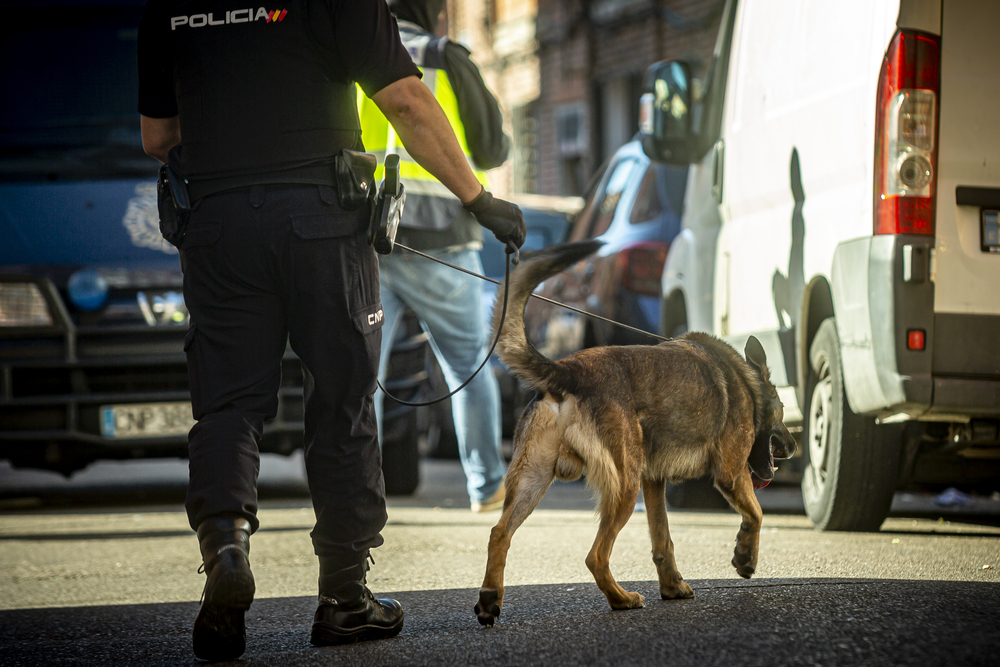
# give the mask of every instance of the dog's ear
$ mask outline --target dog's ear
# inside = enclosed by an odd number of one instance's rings
[[[769,380],[769,372],[764,350],[757,338],[751,335],[748,339],[745,348],[745,354],[747,362],[756,369],[763,379]]]

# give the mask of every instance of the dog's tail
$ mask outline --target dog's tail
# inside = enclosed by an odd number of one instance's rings
[[[524,312],[527,301],[538,284],[596,251],[603,242],[591,240],[582,242],[553,246],[525,255],[520,263],[510,274],[510,293],[508,300],[506,317],[497,347],[500,360],[510,369],[513,374],[537,391],[543,392],[552,391],[560,393],[572,390],[566,383],[572,379],[564,376],[557,364],[537,351],[528,339],[525,331]],[[504,290],[501,286],[495,303],[492,321],[494,332],[499,324],[503,306]]]

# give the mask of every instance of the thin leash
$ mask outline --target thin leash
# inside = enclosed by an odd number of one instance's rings
[[[402,405],[417,407],[428,406],[441,402],[449,398],[467,386],[478,374],[490,359],[498,343],[505,320],[508,302],[509,289],[505,289],[501,319],[493,342],[488,353],[481,364],[469,378],[453,391],[432,400],[423,402],[415,402],[405,401],[389,394],[376,376],[377,386],[387,397]],[[400,247],[426,258],[467,273],[466,270],[397,243],[393,247]],[[506,254],[504,283],[509,286],[509,278],[511,261],[511,254]],[[515,265],[519,260],[519,251],[515,248],[515,255],[514,260]]]
[[[532,293],[531,298],[537,299],[613,325],[662,341],[670,341],[670,338],[651,333],[647,331],[577,308],[550,298]],[[461,267],[451,264],[440,259],[395,242],[395,247],[400,247],[408,251],[451,268],[499,286],[503,284],[499,281],[476,273]],[[515,259],[514,264],[519,263]]]
[[[504,285],[504,298],[500,321],[495,337],[488,353],[483,361],[473,374],[456,389],[442,396],[426,402],[408,402],[391,395],[382,385],[380,381],[376,378],[377,385],[387,397],[402,405],[417,407],[433,405],[449,398],[467,386],[484,367],[492,355],[497,345],[506,318],[509,290],[509,276],[512,259],[509,252],[506,256],[504,282],[499,281],[458,266],[396,242],[393,246],[400,248],[424,258],[499,286]],[[550,298],[532,293],[530,297],[564,308],[582,315],[596,319],[661,341],[667,341],[671,339],[592,313],[577,308]],[[519,262],[519,252],[515,249],[513,261],[514,265]]]

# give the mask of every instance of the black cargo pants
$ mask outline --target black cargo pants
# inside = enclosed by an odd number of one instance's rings
[[[314,185],[253,186],[210,196],[196,203],[183,242],[185,300],[191,314],[191,327],[185,342],[195,424],[189,435],[190,480],[186,506],[191,528],[218,514],[244,517],[257,529],[258,444],[265,420],[277,414],[281,360],[288,342],[302,361],[305,407],[305,463],[316,516],[312,537],[317,556],[351,555],[382,544],[380,533],[387,519],[373,399],[381,339],[381,313],[377,259],[366,239],[366,213],[341,209],[334,188]]]

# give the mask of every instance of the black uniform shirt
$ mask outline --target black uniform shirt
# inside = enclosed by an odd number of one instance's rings
[[[263,15],[264,7],[228,10],[232,3],[149,0],[140,26],[138,39],[139,113],[152,118],[169,118],[181,114],[182,145],[172,150],[170,160],[185,176],[200,178],[278,171],[306,164],[336,152],[336,148],[362,148],[352,83],[357,82],[368,97],[401,78],[420,74],[400,41],[397,26],[384,0],[286,0],[285,6],[296,13],[296,25],[309,31],[286,43],[258,42],[278,46],[264,55],[251,50],[236,19]],[[339,108],[340,122],[331,123],[331,117],[308,118],[309,110],[322,110],[325,99]],[[315,61],[300,84],[287,71],[298,63]],[[298,99],[280,92],[290,90],[313,93],[311,99]],[[218,11],[207,15],[214,24],[193,28],[213,7]],[[188,81],[174,80],[177,72],[186,73]],[[257,29],[270,20],[260,18],[253,23]],[[282,16],[278,29],[292,26]],[[262,64],[269,69],[266,77],[261,76]],[[244,66],[242,62],[257,63],[256,67]]]

